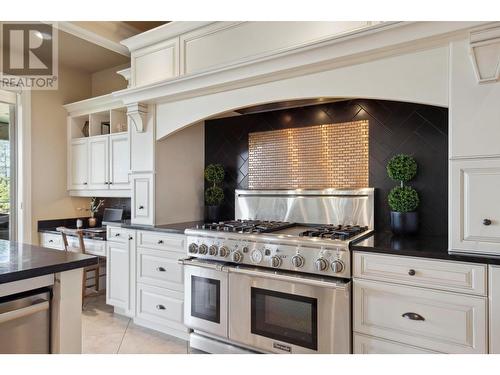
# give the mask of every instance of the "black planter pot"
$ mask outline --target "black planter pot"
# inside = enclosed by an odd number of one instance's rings
[[[207,220],[210,222],[217,222],[219,221],[220,213],[220,206],[206,206],[206,212]]]
[[[397,212],[391,211],[391,229],[394,234],[403,235],[415,234],[418,230],[418,212],[415,211],[411,212]]]

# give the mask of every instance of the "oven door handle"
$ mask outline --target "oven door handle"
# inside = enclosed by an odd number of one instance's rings
[[[332,288],[342,290],[349,291],[351,282],[345,282],[327,281],[323,279],[308,278],[304,277],[296,276],[292,276],[284,274],[277,273],[273,271],[258,270],[233,267],[228,267],[230,273],[242,274],[255,277],[259,277],[282,281],[290,282],[318,287]]]
[[[177,260],[178,264],[183,264],[181,265],[199,267],[220,271],[227,272],[227,268],[222,264],[211,262],[207,262],[201,261],[196,258],[182,258]]]

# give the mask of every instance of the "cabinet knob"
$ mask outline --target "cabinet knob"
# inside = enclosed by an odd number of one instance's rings
[[[408,272],[408,273],[410,276],[414,276],[416,273],[417,272],[413,269],[410,269]]]
[[[116,233],[115,236],[115,237],[119,237],[120,235],[120,233]]]
[[[158,244],[162,244],[165,242],[162,240],[158,240]]]
[[[145,206],[141,205],[137,208],[141,210],[145,208],[143,207]]]
[[[129,240],[133,240],[133,237],[131,236],[129,236]]]
[[[86,182],[83,183],[84,185],[88,185],[88,183]]]
[[[107,183],[110,184],[110,185],[114,183],[110,181],[110,182]]]
[[[159,310],[165,310],[166,309],[164,305],[158,304],[160,305],[156,305],[156,308]]]
[[[425,321],[424,316],[423,318],[420,314],[411,312],[407,312],[407,313],[402,314],[402,317],[410,320],[421,321]]]
[[[109,182],[104,182],[104,184],[109,184]]]
[[[164,272],[167,270],[165,268],[160,266],[159,268],[158,266],[156,270],[159,272]]]
[[[489,219],[484,219],[483,221],[483,225],[487,226],[491,225],[492,221]]]

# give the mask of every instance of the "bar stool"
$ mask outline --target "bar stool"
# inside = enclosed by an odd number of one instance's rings
[[[83,269],[82,284],[82,308],[83,306],[85,297],[99,294],[99,281],[100,273],[99,269],[102,264],[100,258],[98,258],[98,264],[86,267]],[[84,240],[83,235],[83,231],[79,229],[71,229],[64,227],[58,227],[56,230],[61,233],[63,241],[65,251],[77,252],[78,253],[86,254]],[[72,236],[78,238],[78,247],[69,246],[67,236]],[[87,273],[92,272],[94,276],[94,283],[88,286],[86,285],[87,279]],[[87,288],[93,288],[93,293],[88,295],[86,293]]]

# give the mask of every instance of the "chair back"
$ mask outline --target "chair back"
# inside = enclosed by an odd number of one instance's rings
[[[58,227],[56,230],[61,233],[63,241],[65,251],[69,251],[81,253],[86,254],[85,247],[83,236],[83,231],[80,229],[71,229],[64,227]],[[73,236],[77,237],[78,241],[78,246],[80,247],[73,247],[69,246],[67,236]]]

